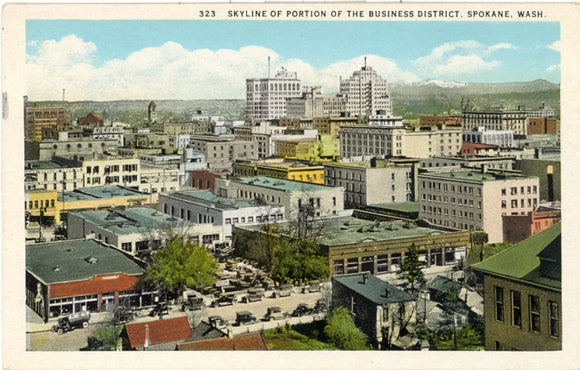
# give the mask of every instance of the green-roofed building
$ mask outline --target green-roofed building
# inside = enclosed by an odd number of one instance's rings
[[[129,256],[116,249],[107,246],[93,239],[76,239],[72,240],[30,245],[26,245],[26,303],[32,309],[45,321],[63,315],[83,311],[98,312],[112,310],[121,303],[137,307],[144,307],[153,305],[153,291],[145,294],[135,288],[144,272],[144,268]]]
[[[485,345],[487,350],[562,350],[561,283],[561,222],[553,226],[474,266],[474,269],[484,274],[484,285]]]
[[[391,348],[408,349],[410,344],[417,344],[404,337],[406,332],[412,333],[415,329],[416,319],[416,300],[409,294],[366,272],[362,273],[337,276],[332,277],[332,300],[334,306],[347,308],[351,312],[357,327],[367,335],[368,341],[373,347],[381,349]]]
[[[132,255],[137,255],[143,253],[149,253],[153,245],[162,243],[166,237],[166,231],[172,228],[178,228],[189,235],[193,240],[209,247],[214,247],[214,243],[220,243],[224,241],[222,227],[211,224],[196,224],[184,221],[150,208],[129,208],[125,209],[110,209],[80,212],[71,212],[68,216],[68,238],[76,238],[93,237],[109,245],[120,249]]]
[[[265,204],[275,207],[285,207],[285,219],[296,219],[301,211],[308,210],[315,217],[320,218],[339,214],[344,208],[344,188],[311,183],[260,176],[237,179],[217,179],[216,184],[216,194],[229,200],[258,202],[260,204]]]

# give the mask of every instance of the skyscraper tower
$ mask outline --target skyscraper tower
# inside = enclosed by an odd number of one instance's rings
[[[346,110],[353,116],[368,116],[375,115],[379,110],[384,111],[386,115],[392,115],[392,108],[389,89],[386,81],[371,67],[366,65],[366,56],[364,66],[359,70],[354,72],[349,79],[341,79],[340,84],[340,93],[347,97]]]
[[[297,77],[297,73],[287,71],[283,66],[271,78],[254,78],[246,80],[247,94],[247,108],[246,108],[248,120],[252,122],[256,122],[281,118],[286,116],[286,99],[302,96],[302,83]]]

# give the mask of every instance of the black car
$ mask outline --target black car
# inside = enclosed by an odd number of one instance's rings
[[[58,323],[52,327],[52,331],[60,335],[64,333],[72,330],[75,328],[87,328],[89,324],[90,316],[90,312],[78,312],[58,319]]]
[[[240,311],[236,312],[236,324],[239,325],[248,325],[256,323],[257,321],[256,317],[251,312],[247,311]]]
[[[233,295],[222,295],[213,301],[210,305],[212,307],[217,307],[227,305],[233,305],[236,301],[236,297]]]
[[[313,309],[311,307],[304,303],[300,303],[292,313],[291,315],[295,317],[299,317],[303,316],[310,315],[313,313]]]

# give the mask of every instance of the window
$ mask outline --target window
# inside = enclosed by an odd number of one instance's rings
[[[529,313],[530,331],[536,333],[540,333],[540,310],[539,297],[531,295],[529,297]]]
[[[559,305],[558,303],[553,301],[549,301],[548,303],[549,319],[549,324],[550,336],[555,337],[559,337],[560,333],[559,324],[560,326],[559,313]]]
[[[253,223],[254,219],[253,220],[253,216],[249,216],[248,219],[248,223]]]
[[[122,243],[122,249],[123,251],[132,252],[132,243],[130,242],[126,242],[128,243]]]
[[[516,200],[512,200],[511,203],[511,208],[517,208],[518,206],[517,198]]]
[[[521,293],[518,291],[511,291],[511,295],[512,315],[512,325],[521,328]]]
[[[231,218],[226,218],[225,220],[225,224],[231,224]]]
[[[511,195],[517,195],[517,187],[511,187]]]
[[[495,286],[494,288],[495,294],[494,292],[495,298],[495,317],[497,321],[499,321],[503,322],[504,320],[504,305],[503,288]]]

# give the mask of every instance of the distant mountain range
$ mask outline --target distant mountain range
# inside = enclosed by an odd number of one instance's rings
[[[560,109],[560,86],[541,79],[528,82],[494,83],[466,83],[450,81],[431,80],[418,83],[393,83],[390,87],[394,113],[407,119],[415,119],[422,115],[461,114],[461,100],[480,108],[498,108],[524,106],[532,110],[544,104],[556,109]],[[147,110],[150,100],[124,100],[107,102],[87,101],[72,102],[54,101],[30,102],[33,106],[46,107],[60,106],[67,108],[70,122],[84,116],[91,112],[95,112],[108,121],[135,122],[142,122],[147,119]],[[233,120],[244,119],[245,111],[245,99],[229,99],[225,100],[155,100],[158,118],[161,122],[189,120],[193,112],[200,110],[209,115],[221,115]]]

